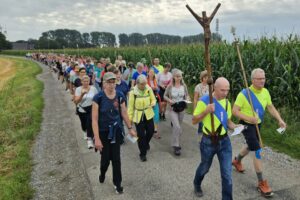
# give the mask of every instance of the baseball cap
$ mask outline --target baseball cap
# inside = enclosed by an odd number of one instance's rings
[[[110,72],[106,72],[103,77],[103,80],[106,81],[113,79],[116,79],[116,77],[114,73]]]

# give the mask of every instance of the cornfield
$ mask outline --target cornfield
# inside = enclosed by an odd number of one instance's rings
[[[265,70],[267,79],[266,86],[269,90],[271,94],[273,102],[276,106],[291,108],[298,111],[300,107],[299,103],[300,99],[300,72],[299,68],[300,62],[299,58],[300,54],[300,39],[296,36],[291,35],[287,40],[281,40],[275,37],[270,39],[262,38],[258,41],[242,41],[240,47],[245,68],[250,84],[250,74],[252,69],[259,67]],[[56,53],[65,53],[71,55],[80,55],[93,57],[97,59],[101,57],[110,57],[112,61],[120,54],[128,61],[138,62],[141,58],[145,58],[149,61],[149,51],[152,58],[156,57],[160,58],[161,63],[170,62],[173,68],[180,68],[184,73],[184,80],[190,86],[194,86],[199,80],[199,75],[200,71],[204,70],[204,45],[176,45],[174,46],[155,46],[137,47],[115,48],[87,49],[70,49],[50,51]],[[243,83],[242,76],[235,46],[226,42],[216,43],[211,44],[210,49],[211,61],[213,69],[213,77],[223,76],[230,80],[231,86],[230,97],[234,98],[243,87]],[[29,51],[3,51],[2,54],[11,55],[18,55],[23,56]],[[49,50],[35,50],[35,52],[49,52]]]

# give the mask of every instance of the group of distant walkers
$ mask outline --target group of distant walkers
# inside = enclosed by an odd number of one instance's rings
[[[35,53],[28,57],[43,63],[57,74],[57,78],[65,86],[65,90],[72,95],[72,99],[76,107],[76,113],[80,120],[84,138],[87,142],[87,147],[100,152],[101,156],[99,182],[104,183],[107,170],[111,160],[113,171],[113,182],[117,193],[123,194],[120,150],[126,136],[136,139],[139,152],[139,157],[142,162],[147,161],[147,153],[150,149],[150,142],[152,137],[159,140],[165,134],[159,129],[160,121],[166,121],[167,115],[170,120],[172,128],[171,145],[174,156],[180,156],[182,151],[181,140],[183,120],[188,103],[193,103],[193,113],[192,124],[198,124],[198,134],[201,136],[199,146],[201,157],[201,161],[196,171],[193,183],[194,191],[197,197],[203,196],[201,184],[211,165],[215,155],[217,155],[220,165],[222,185],[222,199],[233,199],[232,190],[232,165],[240,174],[245,172],[242,160],[248,153],[252,153],[254,166],[258,180],[257,188],[265,197],[273,196],[272,190],[262,173],[262,150],[256,126],[260,129],[266,108],[277,121],[280,127],[286,128],[286,124],[272,103],[271,97],[268,90],[264,87],[266,79],[264,70],[260,68],[253,69],[251,76],[252,85],[247,89],[243,89],[238,95],[233,105],[227,99],[230,87],[229,81],[224,77],[217,78],[213,85],[213,104],[210,101],[207,70],[201,71],[199,84],[194,88],[194,97],[192,102],[186,85],[183,79],[183,72],[179,69],[173,68],[169,62],[161,66],[158,58],[152,59],[149,67],[145,58],[136,63],[126,61],[118,55],[113,65],[108,57],[97,60],[93,58],[52,54]],[[242,126],[244,127],[243,134],[246,141],[245,147],[232,160],[232,148],[228,131]],[[239,119],[239,124],[235,124],[231,119],[233,115]],[[252,109],[250,102],[254,105]],[[212,116],[214,123],[212,127]]]

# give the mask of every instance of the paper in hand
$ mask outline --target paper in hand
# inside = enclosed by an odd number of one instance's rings
[[[134,137],[129,134],[128,133],[127,138],[130,142],[135,143],[138,139],[138,137]]]
[[[280,134],[284,134],[284,133],[286,129],[281,127],[277,129],[277,132]]]
[[[243,125],[241,125],[235,128],[234,129],[234,130],[230,136],[234,136],[240,134],[245,128],[245,126]]]

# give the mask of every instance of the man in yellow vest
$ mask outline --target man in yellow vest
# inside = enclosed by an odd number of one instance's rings
[[[238,95],[233,107],[233,115],[239,118],[241,124],[245,124],[246,128],[243,132],[247,145],[240,152],[233,160],[232,164],[238,172],[242,173],[245,171],[241,161],[249,152],[253,152],[254,156],[253,161],[258,180],[258,184],[257,188],[264,196],[268,197],[274,195],[267,181],[263,179],[262,172],[261,152],[262,150],[260,146],[259,139],[257,133],[255,123],[260,128],[266,108],[273,117],[277,119],[280,127],[286,128],[286,124],[281,117],[279,113],[276,109],[272,103],[270,94],[268,90],[264,88],[265,82],[265,73],[263,69],[257,68],[252,71],[251,75],[252,85],[249,87],[251,99],[253,104],[253,108],[256,114],[256,117],[253,117],[253,113],[248,99],[247,89],[243,89]]]
[[[231,104],[226,98],[230,88],[228,80],[223,77],[217,79],[214,85],[214,91],[213,95],[214,99],[214,103],[212,104],[209,103],[209,96],[207,95],[202,96],[198,101],[195,109],[193,115],[193,124],[196,124],[202,121],[203,123],[203,129],[202,127],[203,136],[200,143],[201,162],[196,171],[194,182],[194,191],[196,196],[199,197],[203,196],[201,185],[205,175],[208,172],[213,160],[214,155],[217,154],[220,163],[222,184],[222,200],[229,200],[233,199],[232,194],[232,167],[231,163],[232,149],[230,140],[227,134],[227,128],[233,129],[238,126],[231,121]],[[214,113],[214,123],[215,129],[218,135],[216,144],[212,142],[212,139],[210,134],[212,129],[211,124],[211,118],[210,113]]]

